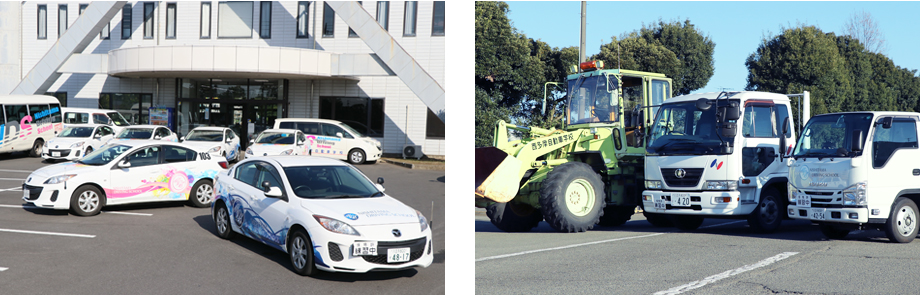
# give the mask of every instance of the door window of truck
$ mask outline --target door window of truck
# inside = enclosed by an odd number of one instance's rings
[[[762,105],[749,105],[745,107],[743,121],[742,134],[746,137],[774,137],[773,117],[772,106]]]
[[[884,167],[887,162],[896,151],[900,149],[914,149],[918,148],[916,120],[908,118],[893,118],[890,128],[886,128],[880,123],[886,118],[880,118],[877,122],[877,124],[873,138],[873,166],[876,168]]]

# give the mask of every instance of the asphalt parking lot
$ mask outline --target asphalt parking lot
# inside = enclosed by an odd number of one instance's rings
[[[29,207],[22,200],[21,183],[32,171],[47,164],[21,154],[0,154],[0,294],[193,294],[322,293],[347,294],[441,294],[445,292],[444,201],[445,184],[444,171],[414,170],[384,163],[356,166],[372,179],[383,176],[388,194],[425,214],[433,222],[434,262],[429,268],[361,274],[322,273],[316,277],[302,277],[295,273],[286,254],[248,238],[238,236],[232,242],[218,238],[209,208],[193,208],[181,203],[164,203],[105,207],[100,215],[88,217],[77,217],[67,212]]]

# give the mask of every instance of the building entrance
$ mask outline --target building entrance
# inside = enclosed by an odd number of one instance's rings
[[[287,100],[285,88],[286,80],[212,79],[179,79],[178,83],[180,97],[177,98],[177,132],[181,135],[187,134],[189,130],[201,126],[230,127],[241,137],[241,145],[245,148],[248,144],[249,140],[262,131],[271,128],[277,118],[286,117],[286,110]]]

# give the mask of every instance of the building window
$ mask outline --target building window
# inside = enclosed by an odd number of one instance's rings
[[[176,15],[177,3],[167,3],[166,20],[166,39],[176,39]]]
[[[58,34],[58,38],[66,31],[68,27],[67,14],[67,4],[60,4],[59,7],[59,16],[58,21],[59,27]]]
[[[433,14],[432,29],[432,36],[445,36],[445,1],[435,1],[434,4]]]
[[[324,2],[323,25],[323,30],[322,37],[334,37],[334,12],[328,4]]]
[[[88,6],[88,4],[79,4],[79,7],[78,16],[82,14]]]
[[[377,3],[376,20],[382,27],[385,31],[388,31],[388,23],[389,5],[389,1],[378,1]]]
[[[38,23],[37,30],[37,39],[47,39],[47,5],[38,5],[37,18]]]
[[[262,1],[260,4],[260,37],[266,39],[271,38],[271,22],[272,2],[268,1]]]
[[[132,8],[130,4],[126,4],[123,8],[122,15],[122,39],[130,39],[132,32],[132,17],[133,13]]]
[[[155,3],[151,2],[144,2],[144,39],[152,39],[154,36],[154,22],[155,18],[154,17],[154,13]]]
[[[403,36],[409,36],[413,37],[416,36],[417,5],[419,3],[416,1],[405,1],[404,22],[404,27]]]
[[[296,38],[308,38],[308,23],[309,13],[308,11],[310,2],[304,1],[298,1],[297,27],[297,31]]]
[[[67,92],[46,92],[45,95],[53,96],[57,98],[60,103],[61,107],[67,107]]]
[[[444,121],[439,118],[435,113],[428,109],[427,112],[426,137],[428,139],[445,139],[445,125]]]
[[[207,2],[201,4],[200,37],[203,39],[209,39],[211,35],[210,36],[211,26],[211,3]]]
[[[219,2],[218,13],[218,24],[217,33],[219,38],[252,38],[253,24],[253,2]]]
[[[319,117],[325,119],[331,119],[343,122],[364,135],[372,137],[383,137],[384,117],[384,99],[380,98],[344,97],[320,97],[320,110]]]
[[[359,37],[357,33],[350,27],[349,26],[349,30],[348,37],[350,38],[354,38]],[[358,1],[359,6],[361,6],[363,5],[363,1]]]
[[[149,109],[152,105],[152,94],[146,93],[100,93],[98,109],[108,109],[118,111],[131,124],[149,124]]]

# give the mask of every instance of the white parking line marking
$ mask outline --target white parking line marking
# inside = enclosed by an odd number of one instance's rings
[[[0,172],[13,172],[26,173],[30,173],[35,171],[29,170],[14,170],[4,169],[0,169]]]
[[[0,180],[18,181],[23,182],[21,181],[25,181],[25,179],[13,178],[0,178]]]
[[[650,237],[657,236],[669,233],[668,231],[663,233],[658,233],[646,235],[620,238],[598,241],[570,245],[551,248],[532,250],[515,253],[493,256],[476,259],[475,262],[479,262],[484,261],[512,257],[522,255],[542,252],[549,251],[566,249],[576,247],[598,244],[619,241],[633,239]],[[707,228],[743,222],[744,221],[734,221],[730,222],[712,225],[700,228]]]
[[[38,207],[30,205],[8,205],[0,204],[0,207],[15,208],[32,209],[41,208],[39,207]]]
[[[4,267],[0,267],[0,272],[8,270],[8,268]]]
[[[667,290],[654,293],[656,295],[670,295],[679,294],[687,291],[705,286],[707,284],[742,273],[748,271],[769,265],[797,254],[800,252],[784,252],[777,255],[763,260],[757,263],[730,270],[714,275],[707,277],[703,280],[695,281],[685,285],[680,286]]]
[[[0,228],[0,232],[22,233],[29,234],[49,235],[60,236],[74,237],[87,238],[93,238],[96,236],[94,235],[77,234],[63,233],[52,232],[34,231],[22,230],[8,229],[4,229]]]
[[[145,216],[151,216],[154,214],[146,213],[124,212],[106,211],[102,211],[102,213],[119,214],[126,215]]]
[[[21,191],[22,189],[22,187],[13,187],[15,188],[1,189],[0,190],[1,191]]]
[[[33,209],[48,209],[50,210],[52,208],[45,208],[29,205],[8,205],[0,204],[0,207],[14,208]],[[101,211],[102,213],[119,214],[124,215],[147,216],[151,216],[154,214],[146,213],[123,212],[107,211]]]

